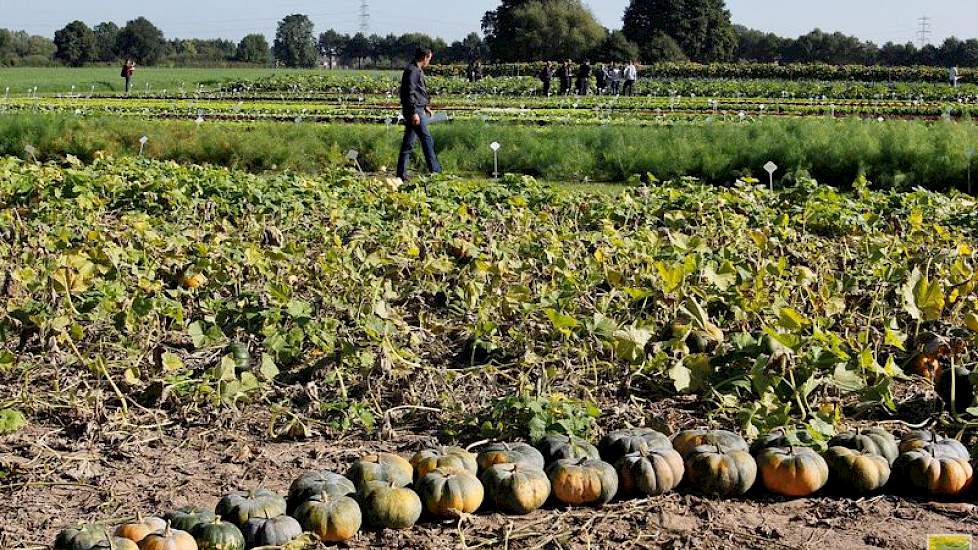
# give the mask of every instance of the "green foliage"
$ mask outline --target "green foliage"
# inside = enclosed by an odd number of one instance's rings
[[[513,13],[515,27],[507,31],[512,33],[513,39],[507,46],[520,53],[525,58],[530,55],[534,59],[583,59],[589,55],[606,39],[606,30],[597,21],[593,14],[578,0],[535,0],[517,7]]]
[[[94,61],[103,62],[108,62],[115,61],[117,57],[117,52],[116,47],[118,34],[120,30],[118,26],[113,22],[105,22],[97,24],[93,29],[93,33],[95,37],[95,42]]]
[[[638,174],[652,173],[664,180],[692,176],[708,182],[728,184],[744,173],[767,179],[761,167],[772,159],[791,175],[798,170],[825,182],[846,188],[861,175],[873,180],[876,187],[901,189],[916,185],[940,191],[965,184],[968,163],[963,152],[978,139],[975,125],[896,121],[868,124],[860,120],[768,119],[742,124],[683,124],[647,127],[553,126],[538,128],[517,125],[491,126],[474,122],[458,122],[435,128],[437,150],[443,165],[453,173],[490,175],[494,161],[484,144],[495,139],[506,144],[500,154],[501,170],[559,181],[625,181]],[[89,162],[101,151],[114,155],[137,155],[139,137],[149,135],[146,154],[154,158],[214,164],[256,171],[293,170],[316,174],[329,167],[349,166],[343,154],[353,147],[360,152],[360,164],[368,171],[391,166],[396,159],[399,137],[396,129],[377,125],[328,125],[259,123],[246,127],[235,124],[206,123],[199,128],[192,122],[144,121],[104,117],[82,118],[67,116],[23,114],[0,117],[0,154],[25,156],[24,144],[32,144],[41,160],[70,154]]]
[[[165,46],[163,32],[143,16],[128,22],[118,33],[116,39],[116,52],[120,57],[131,59],[142,65],[154,65],[164,56]]]
[[[268,62],[269,58],[269,45],[263,34],[249,34],[242,39],[237,47],[236,60],[240,62],[259,64],[264,64]]]
[[[138,158],[96,159],[88,166],[71,157],[50,165],[0,158],[0,288],[0,350],[2,375],[20,378],[22,369],[32,369],[33,390],[48,383],[41,366],[52,344],[65,351],[57,372],[102,393],[105,408],[125,408],[125,392],[142,404],[210,409],[266,400],[283,404],[274,414],[272,434],[301,436],[316,422],[342,429],[375,429],[376,415],[402,405],[439,402],[445,423],[478,418],[488,435],[536,437],[548,430],[584,435],[599,413],[593,403],[694,394],[709,414],[735,419],[750,434],[793,423],[827,436],[849,411],[895,411],[894,389],[920,316],[946,334],[968,323],[978,304],[973,200],[956,193],[879,191],[862,179],[849,194],[805,178],[780,192],[743,180],[718,189],[689,177],[619,190],[615,195],[560,191],[524,176],[477,181],[439,177],[408,186],[336,170],[316,177],[291,173],[261,175]],[[470,364],[469,341],[485,352],[474,370]]]
[[[74,67],[80,66],[95,59],[97,52],[96,35],[84,22],[74,21],[55,33],[54,42],[57,49],[54,57]]]
[[[554,394],[538,397],[520,394],[508,396],[496,401],[488,411],[481,425],[481,431],[484,436],[500,439],[526,438],[533,443],[548,434],[558,434],[571,435],[588,438],[596,427],[596,419],[602,414],[595,404],[589,401],[570,398]]]
[[[316,43],[313,33],[313,24],[307,15],[295,14],[286,17],[279,23],[272,50],[274,57],[284,65],[292,68],[303,67],[308,68],[317,65],[318,58]]]
[[[596,50],[605,38],[607,32],[597,21],[592,12],[578,0],[504,0],[499,8],[486,14],[483,20],[483,29],[492,57],[502,61],[561,59],[580,59]]]
[[[6,435],[17,431],[27,425],[26,419],[22,413],[16,409],[4,408],[6,409],[0,409],[0,435]]]
[[[724,0],[632,0],[625,11],[623,31],[628,38],[642,46],[644,60],[650,62],[676,59],[676,52],[672,51],[668,39],[672,39],[682,53],[689,58],[700,62],[723,61],[731,59],[736,49],[736,37],[731,21],[731,14],[726,8]],[[664,53],[671,53],[665,58]]]

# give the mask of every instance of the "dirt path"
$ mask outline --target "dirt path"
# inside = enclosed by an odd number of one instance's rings
[[[345,470],[347,464],[370,448],[409,453],[433,441],[431,437],[398,435],[398,445],[356,440],[315,440],[288,443],[267,441],[256,422],[253,428],[209,426],[163,430],[149,426],[127,432],[100,432],[93,425],[87,434],[67,434],[58,429],[34,426],[0,440],[0,470],[9,472],[0,489],[5,496],[0,500],[0,549],[44,548],[62,527],[78,520],[117,522],[139,510],[157,515],[182,505],[197,504],[212,507],[223,492],[240,487],[267,486],[284,494],[292,479],[306,469]],[[743,500],[716,501],[681,492],[667,497],[615,503],[598,510],[546,509],[522,518],[480,513],[459,523],[424,523],[409,532],[364,532],[347,546],[354,548],[554,548],[816,548],[820,550],[870,548],[904,549],[925,548],[925,534],[952,532],[978,534],[978,506],[966,503],[932,503],[887,496],[861,500],[832,497],[786,501],[759,495]]]

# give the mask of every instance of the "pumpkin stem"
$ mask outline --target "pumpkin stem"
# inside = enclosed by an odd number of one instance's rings
[[[166,527],[163,533],[164,538],[169,539],[172,535],[171,522],[167,519],[166,526]]]

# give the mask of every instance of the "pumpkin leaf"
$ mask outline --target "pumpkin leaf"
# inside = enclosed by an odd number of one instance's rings
[[[905,284],[900,287],[904,305],[904,309],[914,320],[923,321],[930,321],[939,319],[945,305],[944,288],[939,282],[930,281],[916,266]]]
[[[9,434],[18,431],[27,425],[26,418],[18,409],[6,408],[4,409],[0,409],[0,434]]]
[[[184,363],[177,355],[170,352],[166,352],[162,354],[161,361],[164,371],[171,373],[180,371],[184,369]]]

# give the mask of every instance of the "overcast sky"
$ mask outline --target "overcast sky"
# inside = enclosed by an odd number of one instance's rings
[[[91,25],[107,19],[119,23],[143,15],[159,26],[167,37],[227,38],[236,40],[251,32],[261,32],[272,38],[278,20],[289,13],[304,13],[311,16],[319,32],[332,27],[342,32],[354,32],[358,29],[360,0],[126,0],[0,0],[0,26],[48,36],[71,20],[80,19]],[[726,0],[736,23],[789,36],[796,36],[817,27],[827,31],[840,31],[880,43],[890,40],[904,42],[917,39],[918,19],[925,14],[931,18],[932,42],[940,42],[948,36],[978,37],[978,0]],[[370,31],[377,34],[423,32],[454,40],[478,29],[482,13],[498,5],[497,0],[369,0],[371,19]],[[604,25],[618,29],[627,0],[587,0],[589,5]]]

